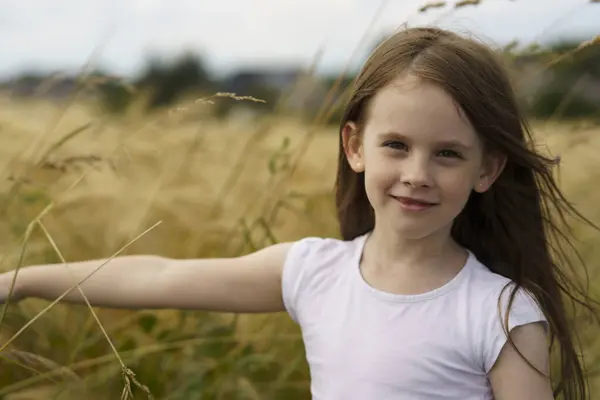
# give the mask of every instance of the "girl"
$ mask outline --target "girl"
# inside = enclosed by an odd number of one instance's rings
[[[483,45],[444,30],[414,27],[395,34],[376,49],[360,73],[341,122],[336,197],[342,239],[309,238],[278,244],[245,256],[228,259],[176,260],[153,256],[125,256],[114,259],[81,285],[92,305],[119,308],[169,308],[237,312],[287,312],[301,327],[312,378],[311,390],[314,400],[354,399],[495,399],[500,400],[553,399],[547,335],[558,338],[560,349],[560,374],[555,391],[566,399],[583,399],[587,394],[582,368],[576,353],[561,296],[584,296],[571,287],[552,256],[550,240],[562,233],[549,208],[572,211],[562,197],[551,174],[552,161],[534,152],[528,144],[528,131],[499,58]],[[19,271],[15,292],[17,299],[31,297],[54,299],[73,285],[72,274],[60,264],[27,267]],[[81,280],[99,266],[102,260],[73,263],[68,267]],[[0,288],[0,300],[6,297],[13,274],[4,274]],[[78,304],[84,299],[74,290],[63,300]]]

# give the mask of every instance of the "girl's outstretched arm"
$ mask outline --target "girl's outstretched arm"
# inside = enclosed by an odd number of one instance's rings
[[[543,325],[539,323],[531,323],[514,328],[511,332],[511,337],[515,346],[519,351],[538,371],[532,368],[507,341],[502,350],[495,364],[490,371],[489,376],[495,400],[528,400],[532,399],[545,400],[550,400],[554,398],[550,381],[548,377],[549,373],[549,355],[546,335]],[[542,376],[539,371],[547,376]]]
[[[172,259],[149,255],[115,257],[80,285],[92,306],[134,309],[192,309],[228,312],[275,312],[284,310],[281,288],[282,269],[290,244],[280,243],[247,255],[232,258],[194,259]],[[107,260],[93,260],[71,263],[33,266],[20,268],[15,287],[15,298],[20,299],[30,297],[53,300],[90,274]],[[0,274],[0,304],[5,300],[14,272]],[[76,287],[62,301],[70,303],[83,303],[84,299]]]

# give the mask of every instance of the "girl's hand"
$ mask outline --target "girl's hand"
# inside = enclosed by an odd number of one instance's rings
[[[4,304],[8,298],[11,288],[14,272],[0,273],[0,304]],[[21,300],[16,286],[15,287],[10,296],[10,302],[17,302]]]

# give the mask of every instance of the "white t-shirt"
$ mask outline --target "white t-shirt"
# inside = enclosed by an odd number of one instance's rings
[[[439,399],[484,400],[493,398],[487,375],[507,340],[502,325],[512,286],[504,290],[502,320],[498,314],[498,299],[508,279],[491,272],[470,253],[467,263],[452,280],[440,288],[419,295],[398,295],[376,290],[364,281],[358,267],[367,234],[350,241],[310,237],[295,242],[291,248],[284,267],[282,286],[284,303],[289,314],[301,329],[311,376],[311,392],[314,400],[428,400]],[[509,328],[536,321],[545,321],[544,315],[532,298],[521,289],[514,300],[510,313]]]

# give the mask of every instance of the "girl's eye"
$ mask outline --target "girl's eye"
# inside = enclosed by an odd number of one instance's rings
[[[383,146],[398,150],[404,150],[408,147],[405,144],[399,141],[388,141],[383,143]]]
[[[461,158],[461,155],[455,151],[451,150],[443,150],[438,153],[438,154],[443,157],[448,158]]]

